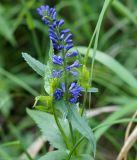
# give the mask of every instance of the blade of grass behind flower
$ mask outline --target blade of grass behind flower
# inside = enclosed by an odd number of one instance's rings
[[[25,83],[23,82],[25,81],[23,81],[16,76],[15,76],[2,68],[0,68],[0,73],[5,76],[9,79],[17,84],[23,88],[27,91],[34,96],[38,95],[38,92],[36,91]]]
[[[119,13],[123,15],[128,19],[136,26],[137,26],[137,19],[133,13],[125,6],[119,1],[118,0],[114,0],[112,4],[112,5]]]

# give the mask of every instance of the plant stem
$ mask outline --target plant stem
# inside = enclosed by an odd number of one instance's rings
[[[73,153],[78,146],[84,139],[86,137],[82,136],[79,140],[74,146],[70,152],[68,156],[67,160],[71,160],[70,159]]]
[[[64,71],[64,75],[65,89],[65,98],[67,102],[68,100],[68,81],[67,80],[68,74],[66,70],[67,62],[66,63],[65,51],[63,50],[62,52],[62,56],[64,60],[63,71]]]
[[[62,51],[62,56],[64,60],[63,67],[64,75],[65,89],[65,100],[68,101],[68,83],[67,78],[68,80],[68,74],[66,70],[67,63],[66,60],[66,54],[64,48]],[[72,140],[73,146],[75,145],[75,140],[73,132],[73,128],[71,122],[70,123],[68,119],[69,127]],[[60,35],[59,32],[58,28],[56,28],[56,29],[58,36]],[[76,155],[76,150],[75,153]],[[61,41],[60,42],[61,44]]]
[[[66,67],[67,65],[65,57],[65,53],[63,49],[62,54],[64,61],[63,69],[65,74],[64,78],[65,84],[65,89],[66,93],[65,98],[67,102],[68,100],[68,87],[67,74]],[[70,123],[68,119],[69,126],[71,138],[72,139],[72,143],[74,146],[75,142],[75,141],[73,133],[73,128],[71,122]],[[68,107],[68,106],[67,105],[67,107]],[[76,152],[75,153],[76,155]]]
[[[54,118],[59,129],[62,135],[66,145],[69,150],[71,147],[69,143],[68,139],[60,123],[58,117],[57,119],[57,114],[56,116],[54,105],[51,106],[53,106],[52,109],[53,107],[53,112]]]
[[[71,135],[73,147],[75,144],[75,140],[73,132],[73,128],[71,122],[69,122],[70,133]],[[75,149],[74,154],[76,155],[77,154]]]
[[[82,118],[84,111],[85,107],[87,98],[87,89],[84,95],[84,99],[82,107],[81,116]]]

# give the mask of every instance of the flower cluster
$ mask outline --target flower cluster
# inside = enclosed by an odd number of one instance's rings
[[[41,7],[37,9],[38,14],[41,16],[42,16],[42,20],[47,26],[48,24],[49,30],[49,36],[52,41],[53,45],[53,48],[57,51],[61,51],[62,49],[66,51],[67,51],[73,47],[73,42],[71,38],[72,38],[72,34],[68,33],[71,31],[68,29],[61,30],[62,25],[64,24],[64,20],[60,19],[61,20],[57,20],[56,15],[56,10],[55,8],[51,8],[47,5],[48,6],[41,6]]]
[[[60,19],[57,19],[56,10],[55,8],[51,8],[47,5],[48,6],[42,6],[37,9],[38,14],[42,17],[42,21],[49,27],[49,35],[51,42],[52,40],[53,47],[55,52],[59,52],[63,54],[62,58],[61,56],[53,55],[52,58],[52,62],[53,64],[58,66],[59,70],[55,69],[52,71],[53,75],[53,78],[59,78],[61,77],[64,70],[64,67],[67,73],[71,73],[74,77],[74,79],[77,79],[78,77],[78,73],[73,69],[75,68],[79,68],[81,65],[78,60],[76,60],[70,65],[69,66],[67,62],[70,57],[75,57],[78,55],[78,51],[76,51],[70,52],[69,50],[74,46],[72,38],[72,34],[71,34],[69,29],[62,29],[63,23],[64,25],[64,20]],[[82,89],[76,82],[72,82],[69,86],[66,86],[63,82],[61,85],[62,87],[55,90],[54,94],[53,94],[56,100],[60,100],[63,96],[66,91],[68,91],[70,96],[68,100],[72,103],[76,103]],[[70,87],[68,89],[64,88],[66,87]]]

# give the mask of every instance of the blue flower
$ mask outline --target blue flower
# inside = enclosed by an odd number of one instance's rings
[[[73,97],[69,99],[69,102],[74,103],[78,102],[77,101],[77,98]]]
[[[60,100],[62,98],[63,94],[62,90],[59,88],[57,88],[53,95],[54,95],[54,96],[56,100]]]
[[[83,90],[82,89],[81,87],[77,85],[78,84],[74,82],[72,83],[71,84],[69,90],[71,94],[73,97],[72,97],[68,100],[73,103],[76,103],[77,102],[77,98],[82,94],[79,93]]]
[[[70,71],[72,70],[68,71],[76,78],[74,79],[78,79],[78,73],[74,71]]]
[[[42,5],[41,7],[37,8],[37,11],[40,16],[42,16],[42,20],[45,24],[49,25],[51,21],[55,21],[56,19],[56,9],[55,8],[51,8],[47,5],[48,6],[44,6]]]
[[[62,83],[62,90],[64,94],[65,92],[65,85],[66,84]]]
[[[78,84],[74,82],[72,83],[71,84],[69,90],[71,94],[75,97],[79,96],[82,89],[81,87],[77,85]]]
[[[73,68],[75,67],[78,68],[82,65],[77,61],[76,61],[71,65],[66,67],[66,70],[69,71]]]
[[[57,78],[55,77],[60,78],[63,71],[61,70],[53,70],[53,77],[55,78]]]
[[[73,49],[74,44],[67,44],[65,47],[66,52],[67,51],[71,49],[72,47]]]
[[[64,61],[62,57],[55,55],[52,56],[52,61],[53,63],[58,65],[62,65]]]
[[[60,32],[60,36],[63,35],[65,35],[70,32],[70,29],[65,29]]]
[[[78,51],[73,51],[75,52],[68,53],[66,54],[66,58],[76,56],[78,55]]]

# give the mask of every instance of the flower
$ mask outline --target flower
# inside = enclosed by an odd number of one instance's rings
[[[76,56],[78,55],[78,51],[73,51],[75,52],[67,53],[66,54],[66,58]]]
[[[42,16],[42,20],[45,24],[49,25],[51,21],[55,21],[56,19],[56,9],[55,8],[51,8],[47,5],[48,6],[44,6],[42,5],[41,7],[37,8],[37,11],[40,16]]]
[[[53,63],[58,65],[62,65],[63,61],[64,61],[62,57],[55,55],[52,56],[52,61]]]
[[[77,61],[76,61],[71,65],[66,67],[66,70],[69,71],[73,68],[75,67],[78,68],[81,66],[79,62]]]
[[[74,79],[78,79],[78,73],[74,71],[70,70],[70,73],[76,78]]]
[[[55,78],[57,78],[55,77],[60,78],[63,71],[61,70],[53,70],[53,77]]]
[[[51,8],[47,5],[48,6],[44,6],[42,5],[41,7],[37,8],[37,10],[38,14],[42,17],[42,21],[47,25],[49,26],[49,35],[51,40],[53,44],[53,47],[55,51],[59,51],[63,50],[67,51],[73,47],[75,45],[73,45],[72,34],[68,33],[71,31],[68,29],[66,29],[62,30],[61,28],[64,23],[64,20],[60,19],[57,19],[56,16],[56,10],[55,8]]]
[[[62,90],[64,94],[65,92],[65,85],[66,84],[62,83]]]
[[[72,83],[71,84],[69,90],[72,96],[69,100],[70,102],[75,103],[77,102],[77,98],[82,94],[79,93],[83,90],[82,89],[81,87],[77,85],[78,84],[74,82]]]
[[[72,103],[76,103],[77,102],[77,98],[73,97],[68,100]]]
[[[62,97],[63,93],[61,89],[59,88],[57,88],[54,93],[55,94],[53,94],[56,100],[60,100]]]

